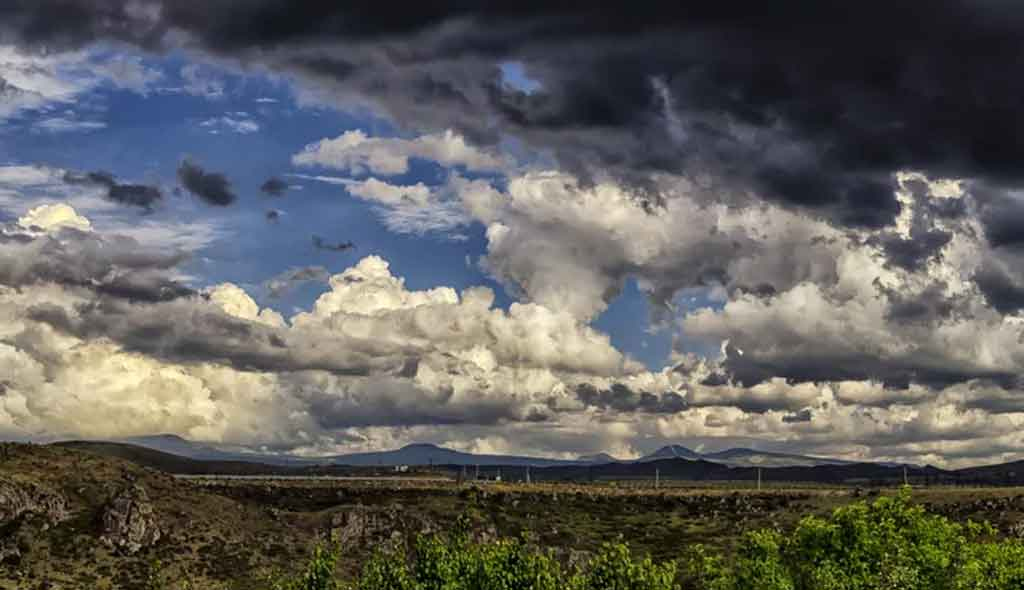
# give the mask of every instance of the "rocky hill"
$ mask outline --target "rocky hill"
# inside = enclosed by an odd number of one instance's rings
[[[198,475],[184,479],[132,463],[142,458],[162,466],[194,467],[193,460],[122,447],[0,444],[0,590],[143,589],[181,590],[184,580],[192,590],[269,590],[273,575],[300,567],[314,544],[330,540],[341,544],[340,576],[350,575],[374,549],[389,544],[410,544],[417,534],[448,530],[458,515],[468,516],[475,537],[530,535],[540,546],[553,549],[566,563],[592,553],[603,542],[622,537],[639,552],[671,560],[695,542],[730,548],[744,531],[771,526],[788,527],[807,514],[821,514],[868,493],[856,488],[815,487],[775,488],[758,493],[748,484],[709,483],[704,489],[687,484],[654,488],[649,481],[589,484],[547,481],[528,485],[490,482],[477,484],[406,476],[391,478],[364,471],[362,480],[246,478]],[[991,489],[925,488],[917,493],[930,508],[959,519],[990,520],[1005,534],[1024,535],[1024,494],[1012,488]],[[725,466],[675,459],[646,464],[666,471],[691,468],[728,470]],[[574,469],[585,475],[585,465],[541,467],[535,471]],[[607,468],[628,475],[637,465],[610,464]],[[851,466],[821,466],[836,478]]]

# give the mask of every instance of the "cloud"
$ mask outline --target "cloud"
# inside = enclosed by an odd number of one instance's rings
[[[351,241],[345,242],[332,243],[325,240],[319,236],[314,235],[312,238],[313,247],[319,250],[325,250],[339,252],[347,251],[356,247]]]
[[[377,204],[376,212],[387,229],[393,233],[422,235],[429,234],[441,234],[451,240],[462,234],[450,232],[462,226],[469,225],[472,221],[460,200],[459,193],[468,190],[474,186],[488,186],[482,181],[468,181],[456,175],[450,176],[445,184],[438,186],[428,186],[422,182],[405,186],[392,184],[375,178],[360,180],[330,176],[317,175],[291,174],[295,177],[344,186],[352,196]]]
[[[225,81],[209,67],[191,63],[182,67],[179,73],[183,82],[182,90],[188,94],[214,100],[220,99],[225,96]]]
[[[243,117],[236,117],[226,115],[207,119],[199,123],[200,127],[209,129],[210,133],[217,134],[222,131],[226,131],[244,135],[258,132],[261,128],[259,123],[252,119]]]
[[[463,167],[470,171],[497,171],[509,166],[508,161],[468,145],[463,137],[449,130],[443,133],[422,135],[412,139],[390,138],[371,138],[359,130],[351,130],[334,139],[324,139],[308,145],[291,159],[294,165],[301,166],[320,166],[342,170],[354,174],[370,173],[388,176],[408,173],[410,159],[417,158],[434,162],[446,167]]]
[[[103,39],[132,43],[149,50],[171,50],[188,40],[189,47],[230,63],[259,64],[300,82],[300,99],[371,107],[404,127],[436,133],[448,130],[485,149],[513,136],[534,150],[552,153],[562,167],[585,179],[607,176],[643,190],[653,172],[707,179],[711,194],[727,193],[742,201],[752,192],[760,198],[849,227],[881,228],[900,213],[891,175],[900,170],[918,170],[934,177],[994,177],[1019,182],[1017,129],[1010,123],[1020,89],[1015,82],[982,72],[1014,69],[1020,37],[1018,11],[1006,5],[940,2],[919,25],[930,33],[908,40],[902,23],[921,19],[913,10],[872,3],[836,14],[809,3],[785,14],[726,5],[695,12],[654,5],[599,12],[530,7],[487,11],[441,5],[407,19],[394,20],[385,10],[351,10],[345,7],[289,9],[292,18],[282,19],[283,1],[206,10],[153,0],[146,8],[100,10],[88,3],[62,4],[68,17],[37,25],[55,12],[46,1],[4,9],[5,35],[24,46],[77,47]],[[501,64],[519,63],[538,87],[529,92],[505,83]],[[196,91],[208,96],[223,93],[222,87],[201,79]],[[862,31],[873,30],[872,50],[864,53]],[[828,42],[828,56],[805,50]]]
[[[223,174],[215,172],[209,172],[199,165],[186,158],[180,164],[177,172],[179,180],[188,191],[199,198],[207,204],[222,207],[231,205],[237,198],[227,178]]]
[[[277,177],[270,177],[261,185],[260,190],[265,194],[277,197],[281,196],[288,190],[289,186],[285,180]]]
[[[159,186],[125,183],[119,183],[111,173],[104,171],[95,171],[80,175],[73,173],[66,173],[64,177],[65,181],[72,184],[92,184],[107,188],[106,196],[109,200],[122,204],[140,207],[147,210],[152,210],[164,198]]]
[[[105,128],[107,124],[101,121],[94,121],[82,120],[72,117],[50,117],[37,121],[32,128],[51,133],[86,132],[93,131]]]
[[[144,66],[139,58],[122,56],[105,56],[102,52],[94,53],[87,51],[30,51],[14,46],[0,44],[0,108],[0,121],[34,111],[43,112],[60,105],[73,105],[79,97],[105,84],[109,84],[144,95],[148,93],[150,86],[160,77],[159,73]],[[79,120],[72,114],[63,116],[49,116],[35,123],[34,128],[46,132],[89,131],[106,127],[104,122]]]
[[[149,303],[103,293],[93,274],[71,276],[64,263],[30,272],[34,312],[12,302],[4,326],[24,342],[56,342],[12,363],[28,381],[20,388],[50,402],[31,367],[52,365],[62,342],[100,346],[185,373],[213,404],[208,421],[170,426],[224,440],[256,441],[249,423],[271,424],[273,444],[304,451],[379,446],[421,438],[477,449],[616,450],[628,455],[655,441],[771,441],[780,447],[848,457],[934,462],[1007,457],[1023,450],[1020,379],[1024,258],[1021,247],[1020,81],[998,73],[1015,71],[1022,43],[1020,10],[1006,3],[939,2],[926,11],[871,2],[840,11],[809,2],[784,10],[718,5],[684,12],[664,5],[572,11],[528,5],[489,10],[438,5],[396,20],[393,11],[277,2],[210,7],[154,0],[102,8],[83,1],[0,6],[0,34],[40,61],[40,70],[15,66],[0,89],[15,115],[54,102],[69,104],[83,92],[38,48],[67,49],[61,62],[110,40],[156,52],[182,49],[205,62],[181,75],[198,96],[224,95],[223,70],[267,71],[290,82],[298,106],[329,105],[379,114],[403,136],[383,138],[356,131],[311,143],[292,162],[368,201],[392,232],[443,232],[476,222],[483,224],[488,248],[481,265],[517,300],[507,311],[494,309],[487,290],[407,290],[382,259],[367,258],[329,280],[329,289],[311,309],[279,322],[229,287],[211,293]],[[673,331],[673,367],[644,371],[590,326],[631,280],[651,300],[656,324]],[[22,227],[3,248],[52,248],[58,262],[77,258]],[[417,159],[447,168],[444,182],[389,179],[412,170]],[[27,413],[10,401],[8,423],[51,429],[61,420]],[[0,181],[0,203],[21,215],[31,205]],[[10,169],[0,174],[49,187],[48,172]],[[103,187],[78,186],[77,200],[104,203]],[[507,82],[511,62],[530,84]],[[60,240],[91,232],[64,228]],[[94,234],[108,222],[90,214]],[[909,21],[928,35],[906,35]]]
[[[264,286],[269,296],[273,298],[278,298],[282,296],[296,285],[302,283],[310,282],[327,283],[330,276],[326,268],[319,266],[308,266],[306,267],[292,268],[266,281]]]

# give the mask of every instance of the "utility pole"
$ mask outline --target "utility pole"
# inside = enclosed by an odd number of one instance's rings
[[[759,466],[757,469],[757,491],[761,492],[762,486],[762,470]]]
[[[656,468],[655,488],[658,489],[660,486],[660,468]]]
[[[903,472],[904,486],[909,485],[908,478],[907,468],[905,464],[903,467]]]

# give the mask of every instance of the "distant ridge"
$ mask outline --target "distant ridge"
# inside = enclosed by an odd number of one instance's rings
[[[201,461],[244,462],[289,467],[306,467],[329,465],[372,467],[449,465],[484,466],[531,466],[536,467],[577,465],[640,464],[667,459],[699,460],[732,467],[803,467],[829,465],[836,466],[856,464],[852,461],[742,448],[735,448],[707,453],[702,453],[678,444],[667,445],[637,459],[620,459],[604,452],[581,456],[576,459],[558,459],[515,455],[479,454],[459,451],[428,443],[414,443],[392,450],[313,457],[302,457],[285,454],[243,452],[210,444],[193,442],[171,433],[124,438],[106,442],[124,443]],[[901,463],[876,463],[891,467],[902,467]]]
[[[664,480],[711,481],[756,481],[760,476],[766,482],[799,482],[850,485],[898,485],[906,479],[914,485],[1024,485],[1024,461],[949,471],[929,466],[909,466],[874,463],[858,463],[782,466],[732,466],[700,459],[671,458],[642,461],[587,462],[583,460],[566,461],[537,465],[534,458],[468,454],[432,445],[412,445],[381,454],[369,453],[357,455],[351,461],[373,461],[377,455],[383,455],[380,464],[352,465],[318,461],[292,465],[271,464],[248,461],[222,461],[189,458],[127,443],[80,441],[65,441],[53,445],[128,460],[139,465],[174,474],[246,476],[334,476],[383,475],[393,472],[384,460],[395,457],[414,458],[421,452],[437,459],[429,473],[446,473],[454,478],[465,473],[465,463],[444,462],[450,460],[479,462],[481,476],[490,479],[500,475],[509,481],[525,480],[528,466],[533,481],[654,480],[656,474]],[[592,460],[601,461],[602,457],[588,457]]]

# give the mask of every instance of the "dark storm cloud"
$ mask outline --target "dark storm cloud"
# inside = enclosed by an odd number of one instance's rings
[[[984,228],[986,238],[994,248],[1004,248],[1024,251],[1024,196],[1005,187],[999,187],[976,182],[970,189],[971,194],[980,209],[980,218]]]
[[[405,126],[422,129],[455,128],[479,143],[512,133],[536,147],[551,149],[564,166],[583,174],[603,169],[642,188],[647,172],[661,170],[713,177],[715,193],[757,189],[764,197],[854,227],[880,227],[889,224],[900,208],[892,193],[892,171],[912,168],[932,175],[997,179],[1014,186],[1023,183],[1024,119],[1018,116],[1024,81],[1014,75],[1024,46],[1024,7],[1014,2],[939,0],[927,5],[873,1],[846,4],[804,1],[777,6],[751,2],[724,2],[696,6],[654,2],[585,7],[536,2],[485,4],[441,2],[396,11],[381,3],[205,2],[23,1],[7,2],[0,10],[5,35],[27,45],[76,47],[99,39],[117,39],[158,50],[183,42],[223,58],[262,61],[271,68],[297,75],[331,95],[354,95],[373,100]],[[497,62],[518,59],[539,87],[529,93],[503,83]]]
[[[873,380],[892,387],[904,387],[911,383],[937,388],[978,379],[985,379],[1008,386],[1016,379],[1016,372],[995,370],[967,361],[940,356],[932,356],[924,353],[902,357],[887,358],[868,351],[857,350],[848,344],[839,345],[808,342],[793,346],[783,354],[760,354],[751,346],[743,346],[742,350],[731,344],[726,347],[726,356],[721,364],[735,383],[748,387],[779,377],[793,383]]]
[[[286,192],[289,187],[286,181],[276,177],[272,177],[268,179],[261,185],[260,190],[264,193],[271,196],[281,196]]]
[[[948,297],[945,293],[947,285],[940,281],[928,286],[919,293],[911,294],[904,293],[897,290],[887,289],[876,282],[876,287],[889,299],[890,305],[887,312],[887,319],[893,322],[933,322],[950,317],[958,308],[962,307],[967,303],[962,296],[957,298]]]
[[[991,261],[973,276],[974,280],[985,297],[989,305],[1001,313],[1009,314],[1024,310],[1024,281],[1021,273],[1013,273],[997,263]]]
[[[312,238],[312,243],[315,249],[340,252],[352,249],[356,247],[354,243],[350,241],[344,242],[333,243],[325,240],[319,236],[314,235]]]
[[[84,288],[107,296],[145,302],[166,301],[193,294],[192,290],[172,277],[172,271],[189,257],[181,252],[162,252],[144,248],[134,239],[122,236],[107,236],[66,228],[54,235],[48,234],[37,235],[22,233],[18,228],[6,227],[0,237],[0,284],[16,288],[45,283],[55,283],[67,287]]]
[[[311,412],[324,429],[371,426],[464,425],[491,425],[513,421],[530,421],[530,415],[522,415],[516,399],[479,396],[456,397],[450,388],[434,393],[420,387],[410,380],[379,376],[348,386],[343,395],[314,390],[309,399]]]
[[[294,332],[231,316],[200,295],[171,301],[143,304],[110,298],[100,298],[78,306],[73,314],[60,307],[43,304],[30,309],[29,319],[45,323],[56,329],[83,339],[108,338],[127,350],[174,362],[195,363],[220,362],[241,370],[280,372],[318,370],[346,376],[384,375],[397,372],[407,363],[412,353],[396,345],[323,333],[312,335]]]
[[[586,405],[604,409],[610,409],[624,412],[669,413],[681,412],[687,408],[686,400],[680,395],[673,392],[667,392],[659,396],[648,392],[638,392],[621,383],[615,383],[608,389],[600,389],[590,384],[584,383],[577,386],[575,393],[578,399]]]
[[[785,423],[797,423],[810,422],[812,419],[812,413],[810,409],[803,409],[802,411],[784,415],[781,420]]]
[[[184,159],[181,163],[177,172],[179,180],[188,191],[208,204],[216,206],[227,206],[232,204],[237,198],[228,180],[223,174],[209,171],[188,159]]]
[[[101,186],[106,188],[106,198],[114,202],[132,206],[136,206],[151,211],[164,197],[159,187],[149,185],[125,183],[119,183],[111,173],[104,171],[93,171],[85,174],[65,173],[64,181],[73,184],[89,184]]]

